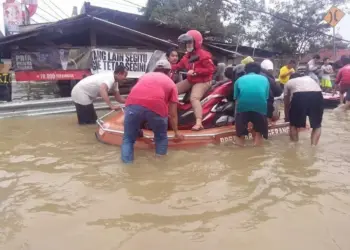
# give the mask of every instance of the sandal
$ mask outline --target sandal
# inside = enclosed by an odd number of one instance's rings
[[[200,131],[204,129],[205,128],[201,125],[194,125],[191,130],[194,131]]]

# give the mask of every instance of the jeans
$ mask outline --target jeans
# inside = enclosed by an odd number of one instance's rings
[[[130,105],[125,108],[124,129],[123,142],[121,148],[121,158],[124,163],[132,163],[134,159],[134,145],[138,137],[141,126],[146,121],[154,134],[155,146],[157,155],[167,155],[168,143],[167,131],[168,127],[168,117],[162,117],[154,112],[142,106],[138,105]]]

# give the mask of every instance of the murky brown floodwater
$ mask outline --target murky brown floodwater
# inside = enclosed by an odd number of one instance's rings
[[[19,249],[46,250],[118,250],[158,249],[177,250],[181,249],[202,250],[225,249],[274,250],[329,250],[350,249],[350,117],[340,119],[329,112],[325,115],[324,132],[319,147],[313,149],[309,145],[308,135],[303,135],[298,145],[291,144],[285,136],[274,137],[263,149],[251,148],[239,149],[232,146],[208,147],[197,150],[183,151],[172,151],[163,161],[155,160],[149,151],[137,152],[137,160],[133,166],[123,166],[119,158],[119,148],[98,143],[93,136],[94,127],[77,127],[75,115],[0,120],[0,249],[13,250]]]

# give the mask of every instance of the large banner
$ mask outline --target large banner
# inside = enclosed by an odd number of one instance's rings
[[[13,69],[16,73],[16,81],[43,81],[66,80],[77,80],[82,79],[86,75],[109,71],[113,72],[118,65],[124,65],[128,71],[128,78],[138,78],[145,73],[153,70],[157,61],[161,59],[165,58],[165,53],[161,51],[130,49],[96,48],[70,48],[64,49],[48,47],[29,51],[19,50],[12,52],[12,65]]]
[[[154,51],[149,51],[133,49],[102,49],[98,48],[96,49],[92,49],[91,53],[92,61],[91,70],[93,74],[108,71],[113,71],[119,65],[125,66],[128,71],[128,78],[138,78],[146,72],[152,57],[154,55]]]
[[[53,48],[45,48],[37,49],[34,51],[12,51],[12,66],[15,71],[30,71],[53,70],[67,70],[90,69],[90,48],[69,48],[65,49]]]
[[[11,35],[18,34],[19,32],[19,26],[23,24],[23,19],[21,2],[14,1],[12,2],[7,2],[3,3],[3,14],[4,18],[5,34],[6,36]]]

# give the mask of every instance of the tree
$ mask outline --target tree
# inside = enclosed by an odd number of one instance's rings
[[[350,44],[340,40],[344,38],[339,34],[336,34],[336,38],[335,42],[337,50],[338,49],[347,49]],[[322,41],[321,48],[332,49],[333,49],[333,39],[331,39],[328,37]]]
[[[220,19],[226,15],[223,0],[153,0],[149,0],[146,6],[143,10],[144,15],[150,20],[156,20],[163,23],[176,25],[182,28],[191,28],[218,33],[224,33],[224,27]]]
[[[216,40],[228,42],[233,44],[256,45],[257,47],[288,54],[296,54],[305,52],[311,49],[319,48],[332,39],[324,34],[329,32],[330,26],[321,21],[327,12],[327,6],[334,4],[338,6],[349,0],[297,0],[287,1],[277,0],[274,8],[267,9],[264,0],[148,0],[147,6],[143,10],[145,16],[149,19],[179,26],[183,28],[194,28],[203,31],[209,31],[216,35]]]
[[[264,48],[288,54],[293,54],[304,53],[310,49],[314,49],[318,47],[322,47],[325,41],[333,39],[325,35],[325,34],[329,32],[330,26],[322,21],[326,13],[325,6],[331,6],[332,2],[336,4],[341,4],[345,2],[344,0],[338,0],[334,1],[326,0],[317,0],[319,1],[311,0],[307,1],[303,0],[295,0],[276,4],[274,10],[270,10],[272,15],[268,24],[268,32],[265,41],[262,45]]]
[[[226,41],[234,44],[238,43],[240,44],[244,43],[248,45],[261,37],[257,36],[255,32],[251,32],[253,27],[257,22],[252,22],[258,15],[255,13],[249,11],[248,5],[252,5],[261,7],[264,1],[260,0],[243,0],[235,2],[235,0],[148,0],[146,7],[143,10],[144,16],[150,20],[156,20],[163,23],[176,25],[183,28],[192,28],[204,31],[208,31],[215,36],[215,41]]]

